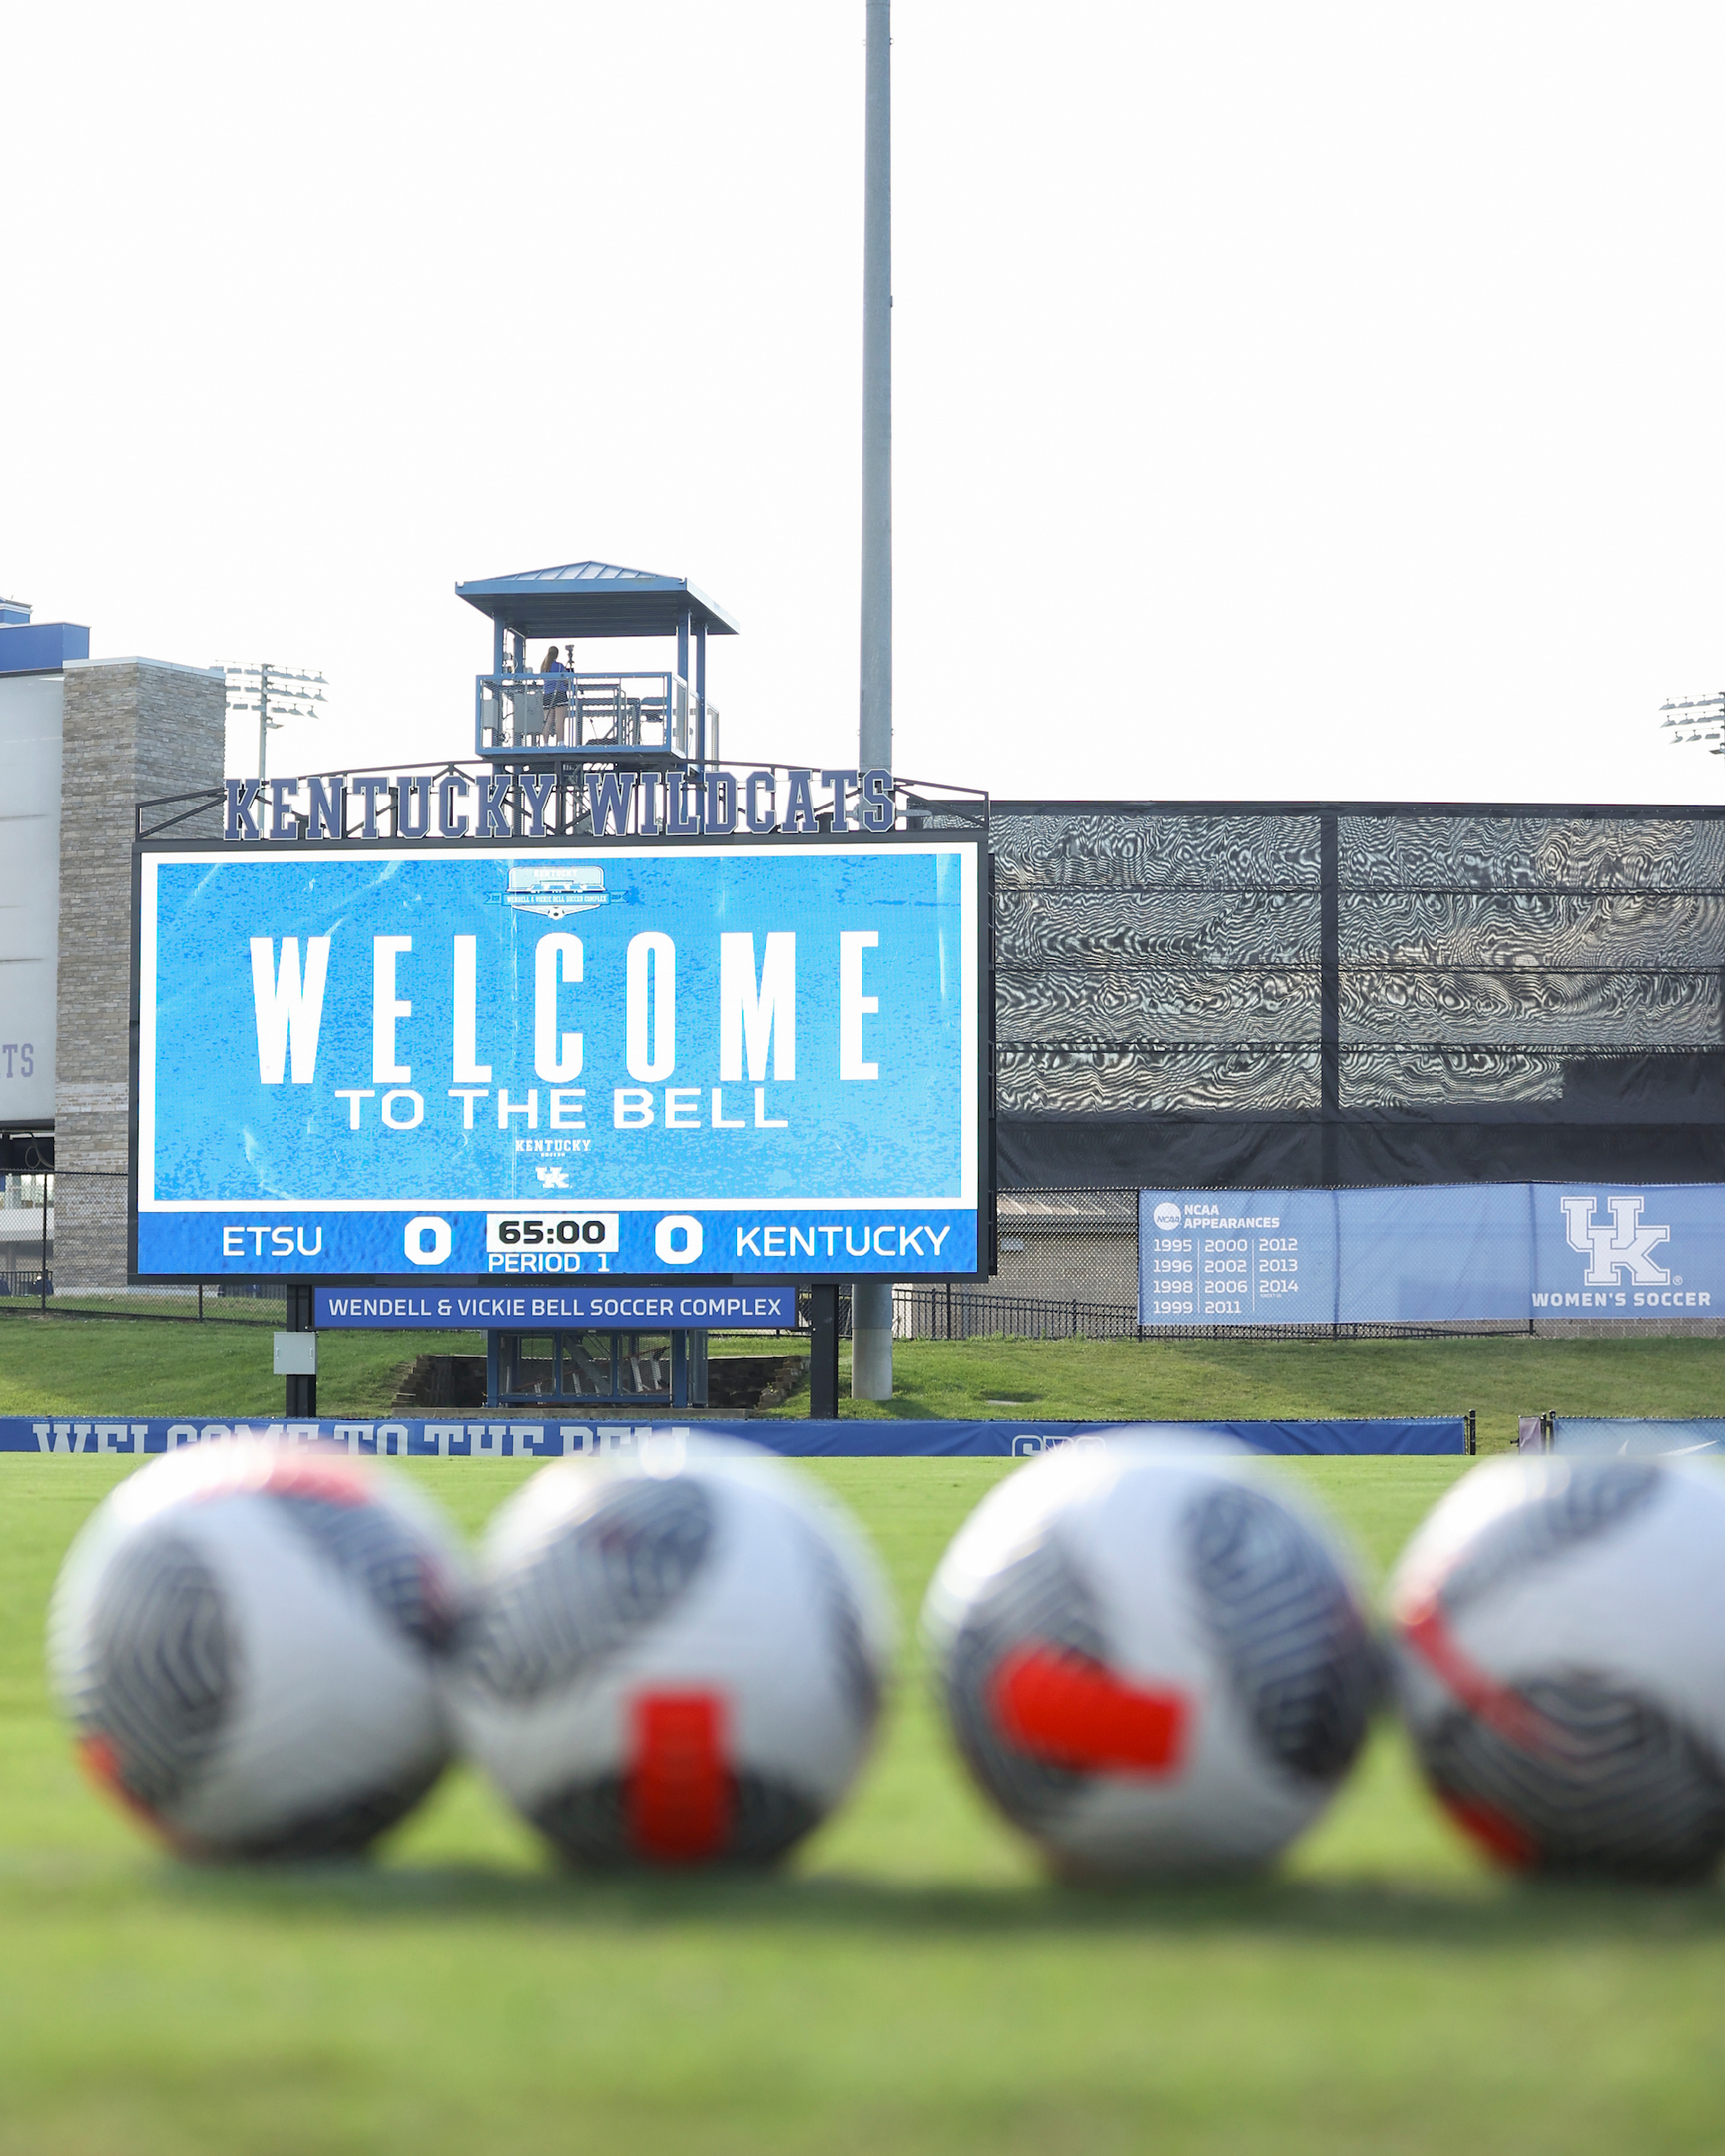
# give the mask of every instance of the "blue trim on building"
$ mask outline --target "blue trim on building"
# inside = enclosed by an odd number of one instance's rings
[[[89,627],[66,622],[35,623],[0,624],[0,675],[60,671],[69,662],[89,659]]]

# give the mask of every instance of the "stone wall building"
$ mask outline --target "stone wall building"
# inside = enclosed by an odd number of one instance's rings
[[[54,1179],[47,1257],[57,1294],[126,1291],[133,840],[138,803],[171,795],[221,795],[227,698],[223,673],[140,658],[90,659],[88,630],[79,624],[33,622],[27,605],[0,600],[0,744],[8,780],[0,819],[0,1154],[15,1186],[34,1143],[52,1133]],[[7,1277],[41,1267],[42,1237],[8,1214]],[[220,832],[219,810],[180,826],[186,837]]]
[[[223,675],[142,658],[72,662],[65,668],[60,847],[56,1091],[56,1293],[72,1294],[125,1288],[130,1077],[130,977],[132,922],[132,850],[137,803],[174,795],[221,790],[226,702]]]

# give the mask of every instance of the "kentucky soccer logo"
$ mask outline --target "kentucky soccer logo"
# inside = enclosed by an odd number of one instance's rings
[[[1625,1266],[1631,1283],[1642,1286],[1667,1285],[1671,1278],[1669,1270],[1653,1262],[1652,1251],[1671,1239],[1669,1225],[1641,1225],[1641,1214],[1646,1202],[1644,1195],[1614,1195],[1608,1199],[1609,1222],[1595,1220],[1596,1199],[1590,1196],[1566,1196],[1560,1200],[1568,1245],[1589,1260],[1584,1279],[1587,1286],[1618,1287]]]

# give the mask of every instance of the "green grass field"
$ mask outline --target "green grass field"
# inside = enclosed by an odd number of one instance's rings
[[[1306,1417],[1476,1412],[1481,1453],[1510,1447],[1520,1414],[1710,1414],[1725,1407],[1725,1342],[1697,1338],[1550,1340],[1498,1338],[1345,1342],[1063,1341],[900,1342],[895,1350],[896,1397],[882,1407],[842,1398],[842,1414],[903,1418],[1010,1418],[1020,1406],[1035,1417],[1076,1419]],[[22,1316],[0,1315],[0,1414],[280,1415],[284,1385],[271,1374],[270,1326],[259,1322],[233,1324]],[[320,1336],[319,1405],[324,1414],[377,1415],[388,1409],[406,1366],[416,1354],[482,1352],[483,1335],[352,1331]],[[715,1344],[715,1352],[761,1350],[761,1339],[739,1336]],[[778,1411],[788,1418],[808,1414],[806,1386]],[[842,1394],[849,1389],[849,1348],[842,1352]]]
[[[1055,1887],[966,1790],[927,1705],[912,1643],[878,1751],[852,1804],[776,1879],[599,1881],[560,1876],[476,1777],[458,1771],[372,1865],[292,1871],[195,1871],[159,1856],[80,1781],[42,1690],[40,1628],[51,1579],[70,1536],[124,1464],[9,1456],[0,1462],[0,2144],[4,2156],[359,2156],[359,2152],[692,2151],[704,2156],[848,2156],[874,2151],[1076,2156],[1151,2149],[1218,2156],[1714,2151],[1725,2145],[1725,1897],[1716,1891],[1588,1891],[1522,1886],[1484,1872],[1426,1803],[1395,1728],[1385,1726],[1334,1810],[1275,1877],[1225,1888],[1102,1892]],[[939,1551],[1003,1462],[827,1462],[820,1477],[859,1512],[888,1563],[908,1626]],[[1364,1459],[1275,1465],[1335,1508],[1379,1575],[1461,1461]],[[409,1470],[474,1531],[524,1471],[510,1463],[414,1462]]]

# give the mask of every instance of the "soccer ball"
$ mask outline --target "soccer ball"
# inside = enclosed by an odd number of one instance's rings
[[[1391,1583],[1397,1689],[1428,1781],[1457,1823],[1495,1858],[1515,1868],[1681,1879],[1705,1876],[1725,1849],[1725,1480],[1704,1464],[1559,1457],[1496,1460],[1478,1468],[1440,1501],[1404,1553]]]
[[[890,1656],[889,1604],[870,1556],[844,1516],[817,1500],[776,1460],[751,1448],[666,1433],[630,1462],[569,1461],[546,1468],[498,1513],[485,1544],[478,1590],[450,1673],[453,1710],[467,1749],[567,1860],[578,1864],[772,1862],[837,1805],[859,1768],[875,1722]]]
[[[436,1668],[457,1621],[465,1580],[457,1546],[428,1507],[347,1456],[246,1440],[178,1451],[135,1474],[109,1496],[76,1539],[57,1582],[50,1622],[50,1672],[87,1768],[182,1854],[205,1858],[316,1857],[355,1853],[409,1811],[437,1779],[451,1750]]]
[[[1233,1447],[1130,1435],[1049,1452],[993,1490],[957,1535],[933,1579],[923,1617],[940,1699],[957,1746],[984,1793],[1066,1874],[1152,1875],[1237,1870],[1267,1861],[1318,1815],[1354,1761],[1379,1691],[1379,1655],[1347,1562],[1321,1527],[1264,1482]]]

